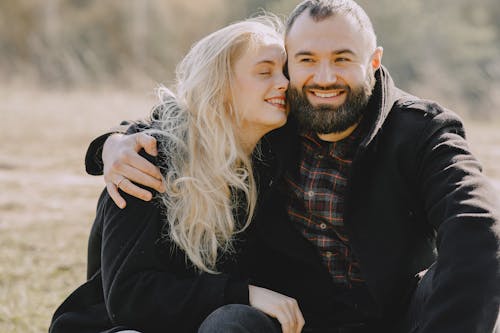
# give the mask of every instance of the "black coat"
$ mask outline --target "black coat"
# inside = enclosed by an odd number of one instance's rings
[[[498,312],[500,298],[499,233],[498,196],[482,173],[480,164],[469,151],[460,119],[453,113],[432,102],[420,99],[405,93],[395,87],[387,71],[383,68],[376,73],[377,83],[362,125],[370,128],[353,161],[345,201],[344,222],[353,251],[360,262],[361,271],[376,305],[353,304],[354,308],[366,308],[376,318],[381,331],[388,332],[402,318],[417,282],[416,274],[437,261],[432,294],[426,303],[418,332],[454,332],[480,333],[491,332]],[[314,247],[291,225],[283,208],[288,196],[277,186],[262,199],[269,202],[264,205],[256,221],[257,232],[248,265],[254,283],[288,295],[297,299],[305,316],[306,324],[315,327],[328,327],[342,320],[343,307],[333,300],[337,292]],[[272,134],[278,165],[284,172],[297,172],[299,140],[292,118],[286,126]]]
[[[217,267],[221,274],[197,273],[187,260],[184,252],[178,249],[168,237],[162,237],[166,232],[163,213],[164,209],[156,199],[149,203],[120,192],[127,202],[125,209],[118,208],[104,190],[98,201],[96,216],[89,239],[87,282],[74,291],[55,312],[49,331],[54,333],[63,332],[80,333],[113,332],[124,329],[134,329],[144,333],[153,332],[195,332],[200,324],[212,311],[225,304],[248,304],[248,278],[240,273],[239,256],[245,250],[247,236],[251,228],[237,235],[234,241],[235,251],[219,259]],[[259,192],[266,193],[267,189],[266,180],[269,175],[270,165],[259,158],[254,162],[255,172],[260,185]],[[91,144],[91,150],[101,145],[102,137]],[[244,212],[240,211],[236,217],[240,224],[243,219]],[[143,129],[141,125],[132,127],[131,131]],[[142,155],[156,163],[151,156]],[[262,149],[266,149],[266,144],[262,144]]]
[[[344,221],[353,251],[360,262],[360,267],[375,304],[351,304],[369,311],[376,322],[370,332],[395,330],[395,323],[402,318],[418,280],[415,275],[435,262],[436,270],[433,282],[433,293],[424,305],[424,311],[418,332],[475,332],[480,333],[491,332],[498,312],[500,294],[499,265],[499,221],[496,194],[481,172],[481,166],[469,151],[461,121],[455,114],[434,103],[411,96],[396,88],[387,72],[383,68],[376,73],[377,83],[363,122],[370,130],[353,161],[345,202]],[[271,133],[266,138],[271,150],[264,149],[265,160],[269,162],[272,171],[259,173],[261,186],[269,187],[261,191],[259,208],[238,266],[239,274],[250,276],[252,282],[298,299],[308,327],[320,327],[319,332],[328,332],[328,328],[342,321],[344,306],[335,301],[339,292],[333,284],[314,247],[291,224],[284,209],[288,196],[281,186],[284,172],[296,172],[299,143],[294,121],[290,119],[286,126]],[[101,168],[99,148],[106,136],[97,139],[89,149],[86,159],[87,170],[92,174],[99,174]]]

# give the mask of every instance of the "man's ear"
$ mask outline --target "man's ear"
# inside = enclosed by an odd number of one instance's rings
[[[372,55],[371,60],[371,64],[374,71],[379,69],[381,65],[381,62],[383,54],[383,49],[380,45],[379,47],[377,47]]]

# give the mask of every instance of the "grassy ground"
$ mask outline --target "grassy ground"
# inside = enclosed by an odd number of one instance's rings
[[[87,176],[84,171],[83,160],[86,147],[92,138],[105,131],[123,119],[136,119],[144,116],[155,101],[148,91],[133,93],[112,91],[95,93],[84,92],[64,93],[0,89],[0,219],[0,332],[26,333],[47,331],[52,313],[68,294],[84,281],[87,235],[93,219],[96,200],[103,186],[102,178]],[[496,180],[497,187],[500,191],[500,167],[497,162],[500,158],[500,123],[481,124],[469,122],[467,126],[473,151],[485,164],[485,172]]]
[[[102,178],[85,175],[83,160],[86,147],[92,138],[105,131],[123,119],[136,119],[145,115],[154,102],[148,91],[133,96],[122,92],[82,93],[44,93],[33,91],[0,91],[0,143],[0,264],[0,332],[43,332],[47,330],[51,316],[55,309],[74,288],[84,281],[86,260],[86,239],[94,214],[97,198],[103,186]]]

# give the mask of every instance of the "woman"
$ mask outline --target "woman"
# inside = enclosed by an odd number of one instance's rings
[[[175,94],[166,89],[161,89],[161,105],[152,112],[150,131],[157,138],[160,152],[157,162],[161,167],[167,192],[157,195],[157,200],[146,202],[127,196],[127,208],[119,210],[105,191],[99,198],[96,218],[89,243],[89,280],[72,294],[57,310],[52,321],[50,332],[118,332],[131,329],[143,332],[194,332],[201,326],[200,331],[210,331],[212,323],[205,320],[212,312],[228,304],[246,304],[278,319],[284,332],[300,332],[304,321],[295,301],[283,295],[250,285],[238,265],[238,258],[243,251],[245,234],[257,205],[257,183],[253,165],[259,140],[268,132],[286,124],[285,92],[289,83],[282,72],[286,59],[282,37],[271,17],[260,17],[232,24],[213,33],[196,43],[176,69],[177,82]]]

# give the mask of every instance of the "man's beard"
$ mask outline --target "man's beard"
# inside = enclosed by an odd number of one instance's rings
[[[338,133],[346,130],[360,121],[364,113],[372,92],[375,82],[374,73],[370,71],[366,80],[363,84],[352,89],[346,85],[336,84],[325,87],[314,85],[304,86],[301,92],[296,87],[290,86],[287,92],[287,99],[290,107],[290,111],[297,120],[302,131],[312,131],[319,134]],[[308,89],[322,90],[326,91],[340,89],[344,90],[347,95],[344,103],[337,107],[333,107],[327,104],[312,105],[307,98],[306,93]]]

